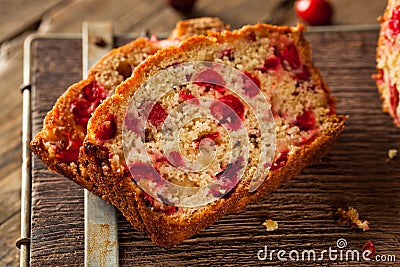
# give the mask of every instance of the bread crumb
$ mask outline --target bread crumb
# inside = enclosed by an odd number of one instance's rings
[[[339,217],[337,221],[339,225],[345,225],[356,226],[364,231],[369,230],[369,225],[368,221],[362,221],[359,219],[359,215],[358,211],[354,208],[352,207],[348,207],[347,210],[340,208],[338,208],[336,215]]]
[[[389,149],[388,152],[388,159],[390,160],[394,159],[397,155],[398,154],[398,150],[396,149]]]
[[[278,229],[278,224],[277,222],[270,219],[268,219],[261,225],[265,226],[267,231],[273,231],[277,229]]]
[[[357,41],[353,42],[350,42],[347,44],[348,48],[359,47],[363,46],[363,42],[361,41]]]

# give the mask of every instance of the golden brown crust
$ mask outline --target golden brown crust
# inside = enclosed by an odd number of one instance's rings
[[[114,49],[100,59],[88,72],[88,78],[81,81],[70,86],[56,102],[52,109],[45,117],[42,130],[34,137],[30,144],[32,150],[51,170],[62,174],[78,184],[95,193],[101,195],[97,188],[86,175],[87,171],[76,163],[64,163],[57,157],[57,153],[55,147],[62,142],[67,142],[69,137],[74,136],[76,140],[83,142],[86,130],[75,122],[71,109],[71,105],[81,92],[83,88],[93,82],[100,82],[99,80],[104,79],[102,75],[106,77],[113,72],[117,72],[111,84],[103,84],[107,93],[112,92],[113,88],[129,76],[135,66],[129,66],[132,62],[127,65],[122,67],[127,69],[119,70],[119,63],[123,61],[130,62],[129,57],[136,53],[140,60],[143,60],[142,54],[146,56],[153,54],[160,48],[160,44],[156,41],[145,38],[139,38],[119,48]],[[207,29],[207,22],[211,23],[209,27],[210,31],[214,29],[219,30],[228,26],[218,19],[210,18],[200,18],[178,23],[177,28],[177,32],[169,38],[185,38],[190,35],[201,34]]]
[[[143,224],[143,231],[157,244],[161,246],[169,246],[178,244],[197,233],[214,222],[224,214],[243,209],[247,203],[258,199],[295,175],[312,162],[323,156],[330,148],[343,129],[345,120],[344,116],[332,115],[326,123],[332,124],[310,145],[304,146],[293,155],[289,157],[286,165],[275,171],[271,171],[259,189],[254,194],[250,193],[245,185],[240,183],[227,198],[222,198],[214,202],[205,208],[195,211],[191,216],[181,217],[172,215],[167,216],[149,209],[141,196],[141,189],[134,183],[129,175],[122,178],[111,171],[105,175],[102,169],[112,169],[108,160],[100,162],[95,149],[98,145],[95,136],[101,122],[114,107],[130,98],[143,82],[160,70],[176,62],[189,61],[186,52],[191,50],[202,51],[207,47],[212,47],[215,43],[229,42],[245,36],[254,31],[261,35],[276,32],[295,35],[296,44],[304,46],[305,50],[309,50],[308,44],[301,36],[300,32],[304,31],[304,27],[299,25],[295,28],[259,24],[252,26],[248,26],[232,32],[210,33],[209,37],[201,36],[189,38],[177,47],[171,47],[160,50],[153,56],[149,58],[136,68],[133,76],[117,88],[117,94],[104,102],[96,111],[89,123],[88,132],[84,145],[86,149],[81,153],[81,159],[91,166],[91,174],[94,181],[107,196],[113,204],[117,206],[134,226],[138,224],[139,219]],[[122,104],[117,114],[125,114],[125,108]],[[328,95],[330,90],[323,81],[322,84]],[[319,71],[313,68],[313,73],[320,79]],[[131,214],[131,209],[136,211],[140,219]],[[134,192],[134,200],[130,195],[128,198],[126,192]],[[306,60],[312,65],[310,55],[306,55]],[[335,100],[329,96],[333,104]]]
[[[225,214],[237,212],[243,210],[248,203],[260,200],[267,194],[279,187],[282,183],[286,182],[296,175],[307,166],[323,157],[330,149],[334,144],[343,129],[346,117],[342,116],[337,116],[335,126],[308,146],[288,158],[287,164],[278,170],[270,171],[268,176],[258,190],[253,194],[243,187],[237,187],[228,199],[223,198],[212,204],[202,213],[197,212],[188,220],[184,222],[178,217],[167,217],[151,210],[147,207],[140,195],[140,190],[135,183],[131,182],[131,178],[126,179],[122,179],[110,173],[104,173],[100,166],[108,165],[107,170],[111,169],[106,160],[101,163],[93,164],[98,158],[94,145],[89,142],[85,142],[85,153],[81,153],[82,157],[90,166],[90,172],[96,176],[95,181],[99,186],[102,191],[106,193],[111,202],[119,208],[130,223],[138,230],[144,231],[157,245],[165,247],[179,244],[213,223]]]
[[[135,229],[142,231],[144,230],[144,226],[140,218],[135,202],[135,190],[131,188],[131,183],[129,183],[129,179],[124,179],[124,174],[117,176],[111,172],[111,167],[108,163],[108,151],[101,147],[86,143],[81,149],[80,155],[84,155],[86,156],[81,156],[80,161],[85,170],[91,173],[91,179],[98,185],[100,189],[109,188],[107,191],[100,190],[104,193],[105,191],[107,195],[103,195],[103,199],[109,200],[111,203],[115,204],[119,197],[118,195],[123,194],[125,197],[123,202],[118,202],[118,207],[126,218],[129,218],[129,221]],[[111,179],[103,179],[103,177],[114,177]]]
[[[93,81],[96,80],[96,74],[104,70],[105,69],[109,70],[110,66],[107,61],[111,59],[123,58],[128,56],[130,54],[139,51],[147,52],[148,54],[152,54],[157,51],[160,47],[157,47],[151,42],[146,38],[138,38],[120,47],[114,49],[109,52],[98,61],[88,72],[88,79]]]
[[[225,30],[229,30],[230,26],[226,24],[218,18],[212,17],[203,17],[199,18],[191,19],[178,22],[175,29],[174,29],[170,38],[172,39],[176,38],[185,39],[191,36],[196,35],[206,35],[210,32],[221,32]]]
[[[86,162],[86,166],[89,170],[93,180],[106,195],[110,202],[118,208],[135,229],[145,232],[151,238],[153,242],[160,246],[167,247],[172,245],[176,245],[189,238],[214,222],[233,208],[241,196],[240,191],[244,190],[243,186],[239,186],[233,194],[227,199],[223,198],[213,203],[203,212],[196,212],[188,220],[182,221],[179,217],[169,216],[167,217],[148,208],[141,196],[142,190],[133,182],[131,177],[120,177],[111,172],[111,167],[106,156],[99,153],[99,147],[89,142],[85,142],[81,155],[81,161]]]

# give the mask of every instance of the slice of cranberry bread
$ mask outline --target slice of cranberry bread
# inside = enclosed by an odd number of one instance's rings
[[[381,26],[378,41],[376,61],[377,59],[377,73],[375,76],[376,82],[382,101],[383,110],[391,115],[396,125],[400,128],[400,106],[399,102],[400,82],[400,72],[399,68],[400,46],[400,1],[396,0],[389,0],[383,16],[380,18]]]
[[[317,69],[313,66],[309,45],[302,36],[303,26],[284,27],[260,24],[236,30],[189,38],[176,47],[162,49],[139,65],[132,76],[116,88],[116,94],[102,103],[89,121],[87,134],[80,155],[80,162],[86,169],[91,179],[136,229],[142,230],[159,246],[175,245],[194,235],[227,213],[240,210],[251,201],[258,199],[295,175],[313,161],[323,156],[330,148],[343,129],[346,117],[336,114],[335,101]],[[145,229],[138,227],[139,222]]]
[[[59,172],[87,189],[98,193],[92,182],[85,176],[84,169],[79,168],[78,161],[79,149],[83,142],[86,132],[87,123],[94,111],[101,102],[113,94],[116,87],[127,78],[131,76],[133,69],[146,58],[163,47],[176,44],[188,36],[203,34],[207,30],[221,31],[229,27],[217,18],[200,18],[178,23],[174,33],[166,40],[158,40],[154,37],[150,38],[139,38],[119,48],[113,50],[105,56],[88,71],[88,78],[70,86],[66,91],[57,101],[52,109],[47,115],[43,124],[43,128],[34,138],[31,143],[32,150],[51,170]]]

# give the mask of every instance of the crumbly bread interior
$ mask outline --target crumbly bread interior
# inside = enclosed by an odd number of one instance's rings
[[[331,97],[329,89],[312,63],[309,45],[302,36],[303,27],[299,25],[293,28],[259,24],[254,26],[248,26],[233,32],[212,33],[207,37],[202,36],[190,38],[176,47],[162,49],[139,66],[132,77],[118,87],[115,95],[101,104],[89,122],[84,147],[81,151],[81,161],[89,171],[90,177],[136,228],[138,221],[142,222],[146,232],[155,243],[164,246],[176,244],[193,235],[225,214],[242,208],[249,202],[262,196],[293,176],[313,160],[317,159],[325,153],[342,130],[345,118],[336,114],[335,99]],[[173,199],[183,192],[171,192],[171,199],[155,198],[144,192],[155,188],[162,192],[166,186],[165,180],[175,184],[196,187],[201,187],[213,181],[223,181],[222,185],[199,191],[204,196],[214,195],[214,201],[200,207],[176,206]],[[215,119],[195,118],[184,124],[169,139],[168,134],[169,127],[162,126],[180,105],[188,100],[190,107],[203,106],[202,97],[218,100],[230,107],[229,111],[212,102],[209,108]],[[255,112],[270,105],[274,124],[273,133],[276,137],[276,152],[271,155],[271,147],[262,147],[263,141],[262,134],[266,129],[259,127]],[[270,170],[257,192],[250,192],[251,182],[260,160],[259,156],[264,148],[268,152],[261,155],[272,159],[263,167]],[[175,81],[181,81],[182,75],[159,71],[171,68],[179,68],[179,64],[197,61],[209,62],[192,69],[190,74],[184,75],[188,83],[184,85],[170,86]],[[207,169],[196,172],[188,171],[181,167],[199,159],[208,162]],[[152,101],[152,107],[146,114],[147,121],[143,135],[137,117],[141,109],[146,111],[146,104]],[[243,76],[225,75],[217,63],[237,69]],[[146,90],[146,85],[151,88],[149,80],[157,75],[156,84],[167,93],[160,94],[159,90]],[[213,161],[201,157],[201,148],[215,150]],[[241,147],[248,146],[248,156],[244,158],[245,151],[240,149],[235,155],[231,139]],[[224,86],[214,86],[202,81],[202,76],[217,80]],[[265,102],[254,101],[255,109],[245,105],[261,93]],[[241,124],[246,130],[247,144],[236,134],[240,128]],[[146,98],[139,98],[132,102],[136,109],[130,110],[131,99],[144,90]],[[143,153],[133,153],[145,149],[151,161],[146,163]],[[133,218],[130,209],[136,209],[140,218]],[[200,198],[186,195],[182,197],[196,202]],[[182,121],[192,113],[183,109]],[[238,87],[241,92],[232,92],[231,87]],[[173,145],[173,137],[178,138],[178,146]],[[231,186],[232,190],[227,191],[226,184]],[[224,178],[224,171],[231,175]],[[123,148],[128,144],[129,152]],[[254,90],[254,84],[261,89]],[[241,169],[244,175],[238,175]]]
[[[160,49],[172,45],[177,45],[182,38],[204,32],[204,24],[209,22],[218,30],[228,27],[222,21],[216,18],[201,18],[184,22],[185,28],[179,22],[176,31],[168,40],[158,40],[154,37],[150,38],[139,38],[121,47],[114,49],[89,70],[87,78],[69,87],[62,96],[58,99],[53,108],[47,115],[44,121],[43,128],[34,138],[31,143],[32,151],[38,155],[49,168],[62,174],[88,189],[100,194],[94,184],[87,178],[85,169],[78,165],[79,150],[83,142],[86,132],[87,122],[99,104],[105,99],[114,94],[114,90],[119,84],[130,76],[137,65]]]
[[[375,76],[376,82],[381,96],[382,102],[383,110],[391,115],[396,125],[400,128],[400,106],[399,102],[400,82],[400,73],[398,65],[400,58],[400,28],[399,24],[400,16],[400,1],[394,0],[389,0],[384,15],[380,18],[381,28],[378,41],[377,54],[377,73]]]

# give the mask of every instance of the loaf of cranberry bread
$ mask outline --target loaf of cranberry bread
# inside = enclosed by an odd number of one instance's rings
[[[31,143],[32,150],[51,170],[59,172],[82,186],[96,193],[97,189],[84,173],[78,163],[78,154],[86,133],[87,122],[99,104],[114,93],[115,88],[123,81],[130,76],[134,68],[143,60],[161,48],[179,43],[179,41],[192,35],[205,34],[208,30],[221,31],[229,27],[218,19],[205,17],[178,22],[174,31],[167,40],[158,40],[154,37],[150,38],[139,38],[123,46],[113,50],[105,56],[89,70],[87,78],[69,87],[57,101],[52,109],[47,115],[43,124],[43,128],[34,138]]]
[[[400,1],[396,0],[389,0],[383,16],[378,19],[380,19],[381,27],[378,40],[376,61],[377,59],[377,73],[375,76],[376,82],[382,101],[383,110],[389,113],[393,119],[395,124],[400,128],[400,106],[399,102],[400,80],[399,60],[400,54]]]
[[[312,63],[310,47],[303,37],[304,26],[284,27],[260,24],[236,30],[189,38],[178,46],[161,49],[138,66],[131,77],[117,87],[116,94],[102,103],[89,121],[87,134],[80,155],[80,161],[102,194],[112,202],[135,228],[144,232],[159,246],[175,245],[194,235],[227,213],[238,211],[251,201],[259,199],[298,173],[310,163],[320,158],[328,151],[343,129],[346,117],[336,114],[335,101],[319,72]]]

